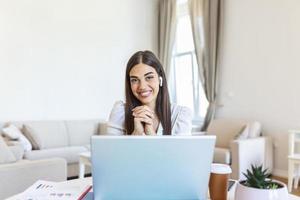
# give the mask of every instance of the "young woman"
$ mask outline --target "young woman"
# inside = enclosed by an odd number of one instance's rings
[[[126,103],[120,102],[115,103],[110,115],[108,125],[108,134],[119,135],[169,135],[186,134],[191,132],[191,123],[192,115],[190,110],[186,107],[170,104],[168,88],[164,71],[162,65],[153,53],[149,51],[138,51],[130,58],[127,64],[125,82],[125,87]]]

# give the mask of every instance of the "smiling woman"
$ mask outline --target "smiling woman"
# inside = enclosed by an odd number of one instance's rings
[[[167,82],[163,68],[160,62],[152,52],[148,51],[138,51],[130,58],[127,64],[125,79],[125,85],[126,103],[118,102],[114,105],[109,118],[108,129],[108,134],[121,135],[162,135],[189,134],[191,131],[191,125],[192,115],[190,110],[186,107],[170,104]]]

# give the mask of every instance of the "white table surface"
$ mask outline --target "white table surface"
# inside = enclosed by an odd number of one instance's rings
[[[72,184],[77,185],[75,184],[84,183],[91,184],[92,186],[92,177],[88,177],[88,178],[79,179],[75,179],[68,181],[64,181],[64,183],[69,185]],[[234,200],[234,194],[236,186],[236,184],[234,184],[228,193],[228,196],[227,200]],[[289,199],[287,200],[300,200],[300,197],[293,195],[289,194]],[[6,200],[18,200],[17,196],[19,195],[15,195],[15,196],[9,198]]]

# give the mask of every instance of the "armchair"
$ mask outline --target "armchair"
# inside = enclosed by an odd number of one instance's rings
[[[261,124],[257,122],[235,119],[214,119],[210,124],[207,130],[208,135],[217,135],[216,145],[213,162],[227,164],[231,166],[232,170],[231,178],[236,179],[242,179],[245,177],[242,173],[246,171],[252,164],[260,165],[262,164],[264,168],[268,168],[269,172],[272,172],[273,159],[272,142],[271,138],[267,137],[261,136]]]

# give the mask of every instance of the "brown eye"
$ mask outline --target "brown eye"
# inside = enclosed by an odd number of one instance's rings
[[[135,78],[131,78],[130,81],[131,84],[137,83],[139,81]]]
[[[145,79],[148,81],[154,78],[153,76],[147,76]]]

